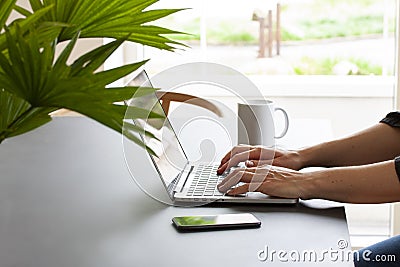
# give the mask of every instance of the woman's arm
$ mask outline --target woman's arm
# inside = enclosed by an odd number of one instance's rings
[[[237,169],[226,177],[218,187],[220,191],[233,195],[240,194],[250,191],[258,191],[273,196],[291,198],[311,199],[316,198],[352,203],[380,203],[400,201],[400,183],[396,173],[393,160],[361,166],[331,168],[313,172],[302,172],[279,167],[257,168]],[[231,190],[229,190],[235,185],[239,182],[244,182],[245,184]]]
[[[383,123],[380,123],[372,127],[348,137],[324,143],[307,148],[291,151],[286,151],[256,146],[241,145],[235,147],[229,152],[225,156],[221,161],[221,165],[217,173],[221,174],[232,166],[236,166],[240,162],[246,162],[246,167],[253,167],[266,164],[298,170],[307,167],[327,167],[346,166],[361,165],[388,160],[393,158],[400,154],[400,128],[395,128]]]
[[[322,170],[311,174],[312,178],[304,182],[304,184],[308,198],[321,198],[351,203],[378,203],[395,202],[400,201],[400,182],[395,170],[394,161],[391,160],[367,165],[349,167],[341,167]]]
[[[300,156],[302,167],[319,166],[323,167],[363,165],[392,159],[400,154],[400,128],[395,128],[383,123],[381,123],[348,137],[324,143],[297,151]]]

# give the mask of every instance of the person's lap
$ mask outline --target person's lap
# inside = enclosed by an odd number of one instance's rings
[[[355,267],[380,266],[400,266],[400,235],[399,235],[386,240],[360,250],[354,254],[354,263]]]

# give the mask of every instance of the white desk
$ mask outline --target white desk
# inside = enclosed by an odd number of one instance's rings
[[[266,246],[272,250],[300,251],[311,250],[321,253],[325,250],[336,249],[338,240],[349,241],[344,208],[331,202],[308,201],[294,206],[270,206],[266,205],[250,206],[217,206],[194,208],[179,208],[167,206],[153,200],[139,190],[131,178],[124,162],[120,135],[86,118],[56,118],[54,121],[30,133],[7,140],[0,147],[0,267],[39,267],[81,267],[184,266],[267,266],[353,266],[352,262],[330,261],[321,263],[299,262],[285,263],[275,259],[274,263],[260,261],[256,254]],[[178,215],[231,213],[235,212],[253,212],[262,222],[262,227],[258,229],[180,234],[171,226],[171,218]]]

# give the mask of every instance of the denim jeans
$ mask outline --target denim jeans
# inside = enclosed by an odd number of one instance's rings
[[[400,266],[400,235],[399,235],[383,241],[360,250],[354,254],[354,263],[355,267],[370,267],[374,266],[385,267]]]

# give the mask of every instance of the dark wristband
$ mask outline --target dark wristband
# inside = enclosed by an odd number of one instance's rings
[[[400,112],[396,111],[398,112],[390,112],[390,113],[386,115],[387,116],[380,121],[382,123],[384,123],[390,125],[388,126],[396,127],[400,127]]]
[[[400,156],[396,157],[394,161],[395,161],[395,169],[399,180],[400,182]]]

